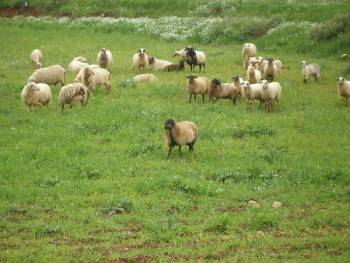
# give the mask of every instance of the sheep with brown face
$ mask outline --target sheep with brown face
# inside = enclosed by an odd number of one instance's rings
[[[181,146],[188,145],[190,153],[194,150],[194,145],[198,138],[198,128],[196,124],[192,122],[188,121],[177,122],[172,119],[168,119],[164,124],[164,135],[165,141],[169,148],[168,157],[169,157],[174,146],[179,145],[179,154],[181,157]]]
[[[112,52],[106,48],[101,48],[97,55],[96,62],[101,68],[105,68],[109,70],[113,62]]]
[[[256,70],[255,64],[258,64],[255,62],[250,62],[250,63],[247,69],[247,79],[251,84],[258,83],[261,79],[261,74],[259,70],[257,68]]]
[[[236,104],[236,100],[237,96],[238,93],[236,88],[234,82],[230,83],[221,83],[218,79],[214,78],[211,82],[210,88],[208,94],[209,100],[213,101],[214,102],[219,99],[224,99],[224,98],[232,100],[233,104]]]
[[[171,64],[165,67],[164,68],[164,72],[177,71],[175,72],[183,71],[184,69],[184,61],[181,60],[179,63],[180,64]]]
[[[140,71],[149,67],[149,61],[146,49],[142,48],[140,48],[133,56],[133,69],[139,69]]]
[[[339,96],[341,96],[344,102],[345,106],[349,105],[348,104],[348,99],[350,96],[350,81],[347,80],[342,77],[339,77],[337,80],[338,92]]]
[[[196,101],[196,98],[197,94],[201,94],[204,102],[204,98],[208,91],[210,83],[209,79],[205,77],[198,77],[194,75],[190,75],[186,77],[188,80],[187,86],[187,90],[190,96],[189,101],[190,104],[191,102],[192,96],[193,94]]]

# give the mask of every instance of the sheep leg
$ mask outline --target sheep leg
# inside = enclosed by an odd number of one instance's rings
[[[345,97],[345,106],[349,105],[348,104],[348,97]]]
[[[202,66],[203,65],[199,64],[199,73],[201,73]]]
[[[202,96],[203,104],[205,101],[205,95],[203,93]]]
[[[193,94],[190,94],[189,103],[191,103],[192,95]]]
[[[64,108],[64,104],[61,104],[61,112],[63,112]]]
[[[70,104],[70,109],[72,109],[73,105],[74,104]]]
[[[203,63],[203,68],[205,74],[205,63]]]
[[[181,148],[180,144],[179,147],[179,156],[182,157]]]
[[[233,105],[236,105],[236,97],[233,97],[232,99]]]
[[[307,84],[307,79],[305,77],[303,80],[304,84]]]
[[[194,94],[194,99],[196,102],[196,98],[197,94]]]
[[[193,144],[194,146],[193,142],[188,144],[189,148],[189,152],[192,152],[193,150]]]
[[[167,157],[168,156],[169,158],[172,151],[173,146],[169,146],[169,149]]]

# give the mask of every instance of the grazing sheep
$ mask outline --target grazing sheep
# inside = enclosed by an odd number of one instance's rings
[[[283,64],[281,60],[275,60],[273,61],[277,68],[277,73],[279,74],[283,72],[284,68]]]
[[[237,95],[237,96],[241,96],[239,97],[243,98],[245,97],[244,88],[244,80],[237,75],[236,75],[232,77],[233,82],[236,89]]]
[[[199,73],[200,73],[203,66],[204,71],[205,73],[205,64],[206,56],[204,52],[195,50],[193,47],[187,47],[185,48],[186,54],[186,61],[189,66],[190,64],[191,72],[192,72],[197,64],[199,67]]]
[[[145,49],[141,48],[142,49],[139,49],[137,53],[134,54],[133,59],[133,70],[138,69],[140,70],[148,68],[149,64],[149,62],[147,52]]]
[[[252,84],[258,83],[261,79],[261,74],[259,70],[255,68],[255,64],[258,62],[251,62],[247,69],[247,77],[248,81]]]
[[[272,82],[275,77],[276,77],[278,73],[278,69],[272,58],[269,58],[267,63],[264,68],[264,77],[271,82]]]
[[[338,88],[338,92],[339,96],[341,96],[346,106],[348,105],[348,97],[350,97],[350,81],[348,81],[342,77],[340,77],[337,79],[338,83],[337,84]]]
[[[302,66],[302,70],[303,80],[305,84],[306,84],[310,74],[311,75],[315,78],[315,81],[319,80],[320,76],[320,67],[316,64],[307,64],[306,61],[303,61],[301,62]]]
[[[148,57],[149,68],[153,70],[164,70],[164,68],[172,64],[171,62],[164,60],[158,59],[154,57]]]
[[[169,118],[164,124],[164,131],[165,129],[164,135],[166,143],[169,147],[168,156],[169,157],[174,146],[179,145],[179,154],[181,157],[181,146],[188,145],[190,152],[194,150],[194,145],[198,138],[198,128],[196,124],[192,122],[188,121],[177,122]]]
[[[38,69],[33,72],[33,74],[29,77],[28,82],[43,83],[50,85],[55,85],[59,82],[62,86],[64,85],[65,73],[65,69],[59,65],[54,65],[47,67]]]
[[[41,50],[37,49],[34,49],[31,54],[30,56],[32,63],[34,69],[38,69],[42,67],[42,60],[43,56]]]
[[[73,103],[77,102],[81,102],[82,107],[86,105],[88,101],[89,97],[89,89],[81,83],[75,83],[77,82],[69,84],[68,84],[62,87],[59,94],[59,102],[61,106],[61,110],[63,113],[64,106],[65,104],[69,104],[71,109],[73,107]]]
[[[140,74],[135,76],[134,75],[133,82],[152,82],[160,80],[153,74]]]
[[[84,57],[75,57],[69,65],[68,67],[68,71],[76,74],[83,68],[89,65]]]
[[[254,100],[259,100],[261,105],[263,101],[262,86],[262,84],[261,83],[251,84],[249,82],[245,82],[244,85],[245,97],[247,100],[247,108],[251,108],[252,104],[253,104]]]
[[[44,105],[48,106],[52,98],[52,96],[50,88],[47,84],[41,83],[28,82],[24,87],[21,93],[21,98],[23,103],[25,104],[29,107],[29,111],[33,111],[32,110],[33,105],[34,107],[41,104]]]
[[[175,72],[183,71],[184,69],[184,61],[180,60],[179,64],[171,64],[167,66],[164,68],[164,72],[177,71]]]
[[[186,59],[186,52],[185,48],[182,49],[174,52],[173,57],[174,57],[178,56],[180,60],[181,61],[185,61]]]
[[[105,48],[101,48],[97,55],[96,62],[101,68],[105,68],[109,70],[110,70],[111,64],[113,63],[113,59],[111,51]]]
[[[203,101],[203,103],[205,99],[204,98],[208,91],[210,83],[209,79],[205,77],[198,77],[194,75],[190,75],[186,77],[188,80],[187,86],[187,90],[190,96],[189,99],[189,103],[191,103],[192,95],[194,95],[194,99],[196,100],[197,93],[198,94],[202,94]]]
[[[236,98],[238,93],[236,89],[236,87],[234,83],[222,83],[217,79],[212,79],[208,95],[209,99],[210,100],[214,102],[218,99],[226,98],[232,100],[233,104],[236,104]]]
[[[107,92],[111,92],[112,87],[111,84],[111,75],[107,69],[102,68],[98,66],[97,67],[93,66],[89,66],[82,68],[75,79],[74,82],[80,82],[84,84],[89,90],[90,91],[96,90],[96,86],[100,86],[104,85],[106,89]]]
[[[243,60],[243,66],[245,70],[249,67],[248,66],[249,58],[254,57],[256,57],[257,49],[255,45],[251,43],[245,43],[243,46],[242,50]]]
[[[278,104],[281,94],[281,86],[279,82],[270,82],[270,83],[266,80],[264,80],[261,82],[262,86],[262,97],[266,107],[267,111],[271,112],[273,107],[273,105],[276,101]]]

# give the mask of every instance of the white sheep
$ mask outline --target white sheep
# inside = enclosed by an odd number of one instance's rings
[[[337,80],[338,92],[339,96],[341,96],[346,106],[348,105],[348,99],[350,96],[350,81],[347,80],[342,77],[339,77]]]
[[[158,81],[158,78],[153,74],[140,74],[133,77],[133,82],[151,82]]]
[[[163,70],[168,66],[172,64],[173,63],[165,60],[158,59],[154,57],[148,57],[149,67],[152,70]]]
[[[140,70],[148,68],[149,64],[147,52],[145,49],[141,48],[133,56],[133,70],[138,69]]]
[[[38,69],[42,67],[42,60],[43,56],[41,50],[37,49],[34,49],[31,54],[30,56],[32,63],[34,69]]]
[[[257,50],[256,46],[254,44],[250,43],[245,43],[243,46],[242,50],[243,60],[243,65],[244,69],[247,69],[248,67],[249,58],[254,57],[256,56]]]
[[[267,63],[264,68],[264,76],[267,80],[272,81],[276,77],[278,73],[278,69],[272,58],[269,58]]]
[[[272,62],[276,65],[277,69],[277,73],[279,74],[283,72],[284,68],[283,64],[281,60],[275,60]]]
[[[249,64],[252,63],[254,63],[255,68],[259,70],[262,74],[264,72],[264,68],[268,61],[262,57],[260,56],[258,57],[253,57],[249,58]]]
[[[205,73],[205,69],[206,63],[205,65],[206,57],[205,52],[196,50],[192,47],[187,47],[185,48],[186,54],[186,62],[189,66],[190,64],[191,72],[192,72],[197,64],[199,67],[199,71],[200,73],[203,66],[204,71]]]
[[[250,108],[255,100],[259,100],[261,105],[263,101],[263,92],[262,85],[261,83],[251,84],[249,82],[245,82],[244,84],[245,96],[246,100],[247,98],[247,108]]]
[[[183,49],[175,51],[173,55],[173,57],[177,57],[175,56],[179,57],[180,61],[185,61],[186,59],[186,51],[184,47]]]
[[[34,71],[32,75],[29,77],[28,82],[43,83],[45,83],[49,85],[55,85],[59,83],[64,86],[65,74],[65,69],[59,65],[53,65],[47,67],[38,69]]]
[[[320,76],[320,67],[316,64],[307,64],[306,61],[301,61],[302,67],[302,74],[304,83],[306,84],[310,74],[312,76],[315,78],[315,81],[319,80]]]
[[[189,99],[189,103],[191,103],[192,95],[194,95],[194,99],[196,100],[196,98],[197,94],[201,94],[204,102],[205,95],[208,93],[210,82],[208,78],[204,77],[198,77],[194,75],[190,75],[186,77],[188,80],[187,86],[187,90],[190,96]]]
[[[105,48],[101,48],[97,55],[96,62],[101,68],[105,68],[109,70],[113,62],[113,58],[112,53],[111,51]]]
[[[251,84],[258,83],[261,79],[261,74],[259,70],[255,68],[255,64],[257,64],[257,62],[251,62],[247,69],[247,79]]]
[[[68,71],[76,74],[83,68],[89,65],[87,61],[84,57],[75,57],[69,65],[68,67]]]
[[[21,98],[23,103],[27,105],[29,107],[29,111],[32,111],[32,107],[34,107],[38,105],[44,105],[48,106],[52,98],[52,96],[50,88],[47,84],[41,83],[28,82],[24,87],[21,93]]]
[[[100,66],[94,65],[96,66],[88,66],[81,69],[77,75],[74,81],[75,82],[80,82],[84,84],[89,90],[90,91],[96,90],[96,86],[105,86],[107,92],[111,92],[112,87],[111,84],[111,75],[109,71],[107,69],[99,67]]]
[[[266,80],[264,80],[261,82],[262,86],[262,98],[265,103],[265,104],[267,111],[271,112],[273,107],[273,105],[276,101],[278,103],[280,98],[282,89],[280,83],[278,82],[269,82]]]
[[[244,85],[246,81],[245,81],[237,75],[236,75],[232,77],[232,80],[235,86],[236,92],[237,92],[237,96],[241,96],[239,97],[243,98],[245,97],[244,89]]]
[[[85,57],[81,56],[79,56],[72,59],[78,61],[88,63],[88,61]]]
[[[71,109],[72,108],[74,103],[79,102],[80,102],[82,106],[88,105],[87,104],[89,97],[89,89],[81,83],[72,83],[66,85],[61,88],[59,95],[59,102],[61,107],[61,111],[63,111],[64,107],[65,104],[69,104]]]

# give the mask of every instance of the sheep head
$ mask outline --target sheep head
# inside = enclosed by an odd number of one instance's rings
[[[100,52],[101,51],[104,55],[106,53],[107,49],[105,48],[101,48]]]
[[[273,63],[274,59],[272,58],[268,58],[268,64],[271,65]]]
[[[37,68],[41,68],[42,67],[42,63],[38,62],[37,64]]]
[[[149,64],[153,64],[155,62],[155,58],[153,57],[148,57],[148,60]]]
[[[189,79],[189,83],[191,83],[191,84],[195,81],[193,80],[197,78],[197,76],[192,74],[192,75],[187,76],[186,78]]]
[[[214,78],[211,82],[211,87],[214,89],[220,86],[221,84],[221,83],[218,79]]]
[[[344,83],[345,79],[342,77],[340,77],[337,79],[338,83],[342,85]]]
[[[138,53],[147,53],[146,49],[142,48],[141,47],[138,51]]]
[[[40,90],[39,87],[37,87],[35,82],[28,82],[26,86],[27,86],[30,91],[39,91]]]
[[[171,119],[168,119],[164,124],[164,129],[167,130],[171,130],[176,124],[175,120]]]
[[[301,67],[305,67],[307,64],[307,62],[303,60],[304,61],[302,61],[299,63],[303,66]]]
[[[265,91],[268,87],[269,81],[265,79],[262,80],[258,83],[262,84],[263,89],[265,89]]]

